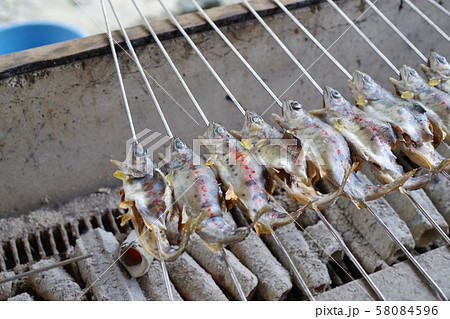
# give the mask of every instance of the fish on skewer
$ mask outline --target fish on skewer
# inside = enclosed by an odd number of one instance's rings
[[[280,207],[275,209],[269,201],[269,196],[273,191],[273,184],[268,175],[266,168],[255,160],[251,153],[220,124],[212,122],[203,136],[199,137],[202,145],[212,155],[207,162],[208,165],[214,165],[221,182],[226,189],[225,199],[232,203],[236,202],[244,213],[255,223],[254,228],[258,234],[271,234],[273,228],[285,225],[295,221],[302,212],[306,209],[307,205],[300,208],[295,212],[289,213],[285,211]]]
[[[244,125],[241,131],[230,131],[233,135],[241,139],[243,145],[249,149],[268,170],[270,176],[274,179],[276,183],[286,191],[288,195],[301,205],[306,205],[310,202],[315,208],[320,210],[331,206],[338,198],[342,193],[344,183],[350,174],[350,170],[341,185],[335,192],[328,194],[323,194],[318,191],[312,186],[318,177],[314,173],[311,179],[308,173],[308,165],[299,140],[288,133],[283,133],[265,122],[263,118],[253,111],[247,109]]]
[[[115,177],[123,181],[123,189],[121,190],[122,200],[120,207],[128,209],[128,211],[122,218],[121,223],[122,227],[130,219],[138,234],[139,240],[143,248],[156,259],[161,260],[161,256],[166,261],[171,261],[176,259],[184,250],[188,242],[189,236],[192,232],[197,221],[189,217],[180,227],[181,239],[178,245],[173,245],[169,242],[166,225],[166,217],[170,214],[174,214],[172,192],[166,181],[165,176],[159,169],[153,167],[153,163],[146,150],[138,141],[131,143],[129,154],[124,162],[120,162],[115,160],[110,161],[120,169],[114,173]],[[158,250],[158,237],[160,239],[162,250]]]
[[[369,115],[386,122],[390,123],[393,128],[398,140],[397,147],[409,157],[414,162],[421,167],[427,168],[431,170],[439,166],[444,159],[435,149],[435,142],[440,138],[433,133],[433,126],[427,118],[425,107],[420,103],[415,101],[413,102],[402,99],[384,89],[368,75],[356,70],[353,75],[353,79],[348,82],[350,88],[357,105]]]
[[[405,173],[402,167],[396,161],[396,157],[392,151],[396,144],[397,139],[391,125],[370,116],[349,102],[337,91],[330,87],[325,87],[323,97],[324,109],[314,110],[309,112],[318,117],[323,121],[332,126],[342,134],[347,142],[352,152],[361,159],[369,163],[372,171],[379,181],[386,183],[391,183],[398,179],[402,178]],[[412,190],[420,188],[424,186],[438,174],[449,162],[444,160],[441,165],[433,172],[422,176],[409,178],[402,187],[405,189]]]
[[[450,64],[445,57],[440,55],[433,51],[430,54],[427,65],[421,64],[422,69],[429,81],[430,85],[434,86],[450,95]]]
[[[349,148],[344,138],[337,130],[305,110],[299,102],[290,100],[283,103],[282,113],[281,117],[276,114],[273,114],[275,121],[286,130],[291,131],[293,135],[300,139],[303,145],[310,151],[306,153],[307,160],[315,164],[321,177],[337,187],[344,178],[346,170],[349,170],[352,166],[352,160]],[[344,193],[360,208],[364,207],[364,201],[374,200],[381,197],[403,185],[414,172],[409,172],[392,183],[384,185],[367,185],[352,171],[347,181],[344,186]]]
[[[223,212],[227,210],[222,193],[216,179],[215,174],[211,168],[207,166],[202,158],[196,154],[179,137],[173,137],[171,145],[171,150],[170,161],[164,166],[168,171],[166,178],[173,189],[177,205],[183,216],[186,215],[198,218],[203,215],[196,227],[195,231],[212,251],[216,252],[230,244],[241,241],[248,235],[251,227],[244,227],[236,228],[228,224],[223,217]]]
[[[400,70],[400,80],[390,78],[391,83],[395,86],[397,94],[403,98],[408,99],[412,99],[421,102],[426,107],[427,111],[426,113],[434,127],[439,129],[442,139],[450,144],[450,95],[430,85],[421,77],[419,75],[417,71],[408,66],[403,65]]]

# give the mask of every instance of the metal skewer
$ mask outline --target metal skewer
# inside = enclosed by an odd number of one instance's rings
[[[335,59],[333,55],[331,55],[328,51],[303,25],[282,3],[278,0],[273,0],[286,14],[307,36],[311,39],[334,64],[350,79],[352,78],[351,74]]]
[[[206,125],[209,125],[209,121],[200,106],[195,99],[187,85],[162,44],[157,37],[157,36],[150,24],[143,14],[136,2],[133,0],[133,3],[140,14],[151,34],[155,39],[159,47],[168,61],[171,67],[176,74],[194,104],[202,117]],[[242,301],[246,301],[247,300],[242,288],[223,248],[222,247],[221,253],[234,284]],[[127,35],[125,30],[120,23],[118,16],[115,15],[120,26],[128,47],[139,69],[142,69],[138,58]],[[165,262],[161,255],[161,248],[162,250],[159,232],[157,237],[158,243],[158,248],[160,255],[161,265],[163,269],[163,276],[168,279],[168,274]],[[166,129],[169,136],[173,137],[172,133],[165,119],[164,113],[160,109],[155,97],[156,105],[158,105],[158,112],[162,120],[167,124]],[[166,285],[170,301],[173,300],[173,294],[170,285]],[[146,83],[149,87],[149,92],[151,89],[143,70],[142,70],[141,75]],[[110,0],[109,1],[114,12],[115,12]]]
[[[104,2],[104,0],[101,0],[102,9],[107,29],[108,36],[114,60],[116,71],[117,71],[123,99],[127,110],[127,114],[132,131],[134,140],[137,141],[135,133],[132,119],[127,100],[126,93],[124,87],[122,78],[120,74],[120,67],[117,58],[117,56],[111,32]],[[127,45],[141,73],[145,80],[147,87],[153,98],[154,96],[153,92],[131,44],[131,43],[114,9],[114,7],[110,0],[108,1],[118,22],[122,31],[122,33],[127,43]],[[166,287],[168,293],[168,297],[170,301],[174,301],[173,295],[170,284],[170,280],[168,274],[166,265],[164,260],[161,255],[161,249],[162,249],[160,241],[159,233],[158,232],[157,237],[158,250],[160,255],[160,262]],[[166,121],[164,122],[165,126],[169,135],[171,135],[170,127],[169,129]],[[157,108],[160,111],[159,105],[154,97],[154,101]],[[164,115],[160,118],[165,120]]]
[[[408,5],[431,26],[443,37],[448,41],[450,42],[450,36],[448,35],[438,26],[429,18],[416,6],[409,0],[402,0]]]
[[[391,68],[398,76],[400,73],[399,71],[391,62],[378,48],[355,24],[335,3],[331,0],[327,0],[328,3],[346,20],[351,26],[365,41]]]
[[[332,0],[327,0],[347,21],[374,50],[398,75],[399,71],[390,61],[368,38],[348,17]],[[406,255],[425,277],[435,291],[436,291],[445,301],[447,297],[442,293],[442,291],[423,268],[420,266],[416,260],[412,260],[413,258],[409,251]],[[403,252],[407,251],[406,247],[402,244],[390,230],[390,229],[383,224],[382,227],[399,247]],[[376,216],[377,222],[383,222],[379,217],[370,207],[366,205],[366,207],[372,215]],[[422,207],[417,206],[422,212],[425,211],[425,217],[431,217]],[[432,226],[436,225],[439,233],[442,231],[435,221],[433,221]],[[320,46],[321,50],[325,52],[327,50],[322,46]],[[343,66],[336,64],[342,71]],[[300,25],[300,22],[294,17],[294,22],[297,21]],[[349,72],[344,72],[345,75]],[[335,62],[335,59],[331,61]]]
[[[148,20],[145,16],[142,11],[136,3],[135,0],[132,1],[134,5],[152,36],[161,51],[176,75],[194,105],[204,121],[209,125],[209,122],[207,118],[202,109],[189,88],[185,82],[181,74],[178,70],[174,63],[159,39],[156,33],[155,33]]]
[[[239,58],[241,61],[258,80],[261,84],[267,91],[275,99],[281,108],[282,104],[276,97],[267,85],[263,81],[260,77],[249,64],[246,60],[237,50],[206,13],[198,4],[195,0],[191,0],[197,8],[197,9],[227,44]],[[327,226],[329,230],[336,239],[352,261],[372,288],[381,300],[386,300],[362,266],[351,252],[335,229],[329,223],[323,215],[319,211],[320,217],[324,222]],[[294,271],[295,277],[301,277],[296,268]],[[307,286],[304,288],[303,283],[299,283],[306,292]],[[344,71],[350,75],[341,65],[340,69]],[[276,236],[276,232],[272,232],[271,235]],[[333,56],[328,55],[333,59],[338,63]],[[277,238],[276,240],[277,243],[281,243]],[[317,44],[321,44],[316,40]],[[291,267],[295,268],[292,264]],[[290,265],[292,263],[289,260]]]
[[[323,90],[317,83],[314,79],[302,65],[298,60],[292,53],[284,44],[274,32],[261,17],[256,11],[248,2],[247,0],[242,0],[242,2],[247,8],[255,17],[266,30],[279,45],[283,50],[289,57],[305,75],[318,91],[323,95]]]
[[[449,11],[437,2],[438,1],[432,0],[428,0],[428,2],[429,2],[441,11],[448,16],[450,16],[450,11]]]
[[[370,207],[366,205],[366,208],[369,212],[383,229],[403,252],[409,260],[419,271],[425,278],[428,283],[435,293],[444,301],[449,301],[445,294],[442,290],[426,271],[408,250],[399,240],[389,229],[384,223],[381,219]]]
[[[438,232],[447,244],[450,245],[450,239],[449,237],[436,222],[425,209],[412,195],[411,193],[405,190],[405,194],[410,200],[421,212],[432,225]]]
[[[280,107],[282,106],[282,102],[278,98],[262,79],[246,60],[239,52],[223,33],[211,19],[197,2],[196,0],[191,0],[194,5],[201,14],[205,19],[214,29],[223,40],[231,49],[240,60],[247,68],[263,87],[271,96]]]
[[[222,87],[237,107],[242,114],[245,114],[245,111],[237,100],[213,68],[192,40],[179,23],[175,17],[167,7],[161,0],[158,0],[161,5],[177,28],[181,32],[183,36],[188,42],[197,54],[202,61]]]
[[[205,65],[209,66],[209,64],[193,41],[190,38],[176,19],[167,7],[163,3],[161,0],[158,0],[163,7],[179,30],[189,43],[195,51],[201,58],[201,59]],[[315,300],[313,296],[309,290],[304,280],[294,265],[292,259],[282,245],[280,241],[276,238],[277,245],[281,245],[280,248],[283,253],[286,257],[290,264],[295,277],[300,284],[302,288],[306,289],[305,292],[310,300]],[[235,104],[242,114],[245,114],[245,112],[241,106],[237,101],[229,90],[220,78],[214,71],[211,67],[207,67],[213,74],[225,90],[230,96]],[[255,76],[257,75],[256,71],[251,73]],[[276,98],[272,91],[271,96]],[[277,97],[280,106],[282,105],[281,100],[280,102]],[[275,233],[272,233],[272,236],[277,237]],[[241,61],[245,60],[241,55]],[[249,66],[248,62],[245,64]]]
[[[385,22],[386,23],[392,28],[411,49],[425,62],[427,62],[427,59],[425,55],[421,53],[415,45],[411,42],[408,39],[388,18],[369,0],[365,0],[365,1]],[[433,2],[435,1],[429,0]]]
[[[0,284],[1,284],[18,279],[25,277],[26,277],[39,273],[47,271],[51,269],[61,267],[82,260],[92,257],[93,257],[93,254],[87,254],[85,255],[72,258],[43,267],[12,276],[7,278],[0,279]]]
[[[137,139],[132,118],[124,85],[117,57],[116,51],[114,47],[114,41],[111,32],[105,6],[104,4],[104,0],[101,0],[102,9],[107,31],[109,42],[111,49],[114,63],[118,78],[121,92],[122,99],[124,104],[129,124],[134,141],[137,141]]]

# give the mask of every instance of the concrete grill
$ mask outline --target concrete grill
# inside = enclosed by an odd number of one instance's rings
[[[83,251],[97,250],[92,262],[73,264],[63,270],[80,289],[89,288],[92,283],[86,273],[100,274],[115,260],[110,257],[130,231],[129,226],[120,228],[117,219],[123,212],[117,208],[119,200],[118,190],[102,189],[94,193],[99,187],[117,187],[111,176],[112,168],[106,164],[110,158],[122,158],[129,133],[119,101],[117,84],[105,36],[101,35],[0,57],[0,89],[4,97],[0,100],[0,108],[6,115],[0,129],[3,135],[0,177],[7,182],[0,192],[0,244],[0,272],[7,277],[10,271],[21,272],[31,268],[38,260],[66,258],[80,253],[75,249],[77,241],[83,242]],[[404,256],[368,215],[356,209],[343,197],[338,203],[324,213],[366,269],[390,299],[432,299],[433,295],[413,294],[426,285],[404,260]],[[211,9],[208,13],[218,22],[222,30],[247,57],[273,90],[281,92],[299,76],[277,46],[241,4],[225,8]],[[307,281],[320,299],[327,300],[372,298],[370,290],[357,279],[361,276],[339,249],[333,251],[330,257],[320,249],[322,245],[336,246],[331,237],[322,242],[316,240],[291,243],[290,254],[298,259],[297,268],[313,259],[324,276]],[[232,245],[230,249],[251,279],[257,278],[256,289],[249,288],[249,296],[256,300],[306,299],[289,275],[286,264],[269,241],[264,242],[253,233],[242,243]],[[209,75],[169,21],[157,21],[155,28],[199,100],[211,119],[220,121],[227,127],[238,129],[243,119]],[[188,14],[178,18],[243,104],[260,112],[272,102],[255,82],[198,14]],[[450,284],[444,280],[450,273],[450,267],[443,262],[449,255],[448,249],[438,247],[441,243],[436,236],[425,242],[402,207],[389,204],[390,199],[382,199],[374,206],[390,229],[396,233],[404,245],[422,260],[446,294],[450,294]],[[188,288],[190,283],[203,282],[218,300],[235,299],[236,295],[229,286],[220,282],[212,267],[202,266],[192,247],[179,262],[184,266],[193,268],[197,277],[189,281],[168,263],[169,274],[178,293],[177,297],[191,300],[204,299],[205,295]],[[143,65],[198,122],[199,118],[175,81],[158,49],[142,27],[134,27],[129,32]],[[284,1],[292,12],[324,43],[330,43],[348,27],[343,21],[328,18],[336,15],[332,8],[320,1]],[[320,53],[271,1],[255,1],[254,6],[289,47],[300,56],[305,65],[311,64]],[[388,89],[390,69],[356,38],[345,35],[332,50],[334,56],[350,68],[363,68]],[[163,132],[162,126],[153,109],[149,109],[148,98],[138,78],[135,66],[122,51],[119,56],[123,67],[129,95],[135,98],[132,105],[138,127]],[[414,14],[405,8],[397,12],[397,3],[387,2],[378,5],[385,13],[395,17],[398,24],[410,31],[410,39],[424,50],[448,51],[448,44],[431,34],[419,18],[413,23],[410,18]],[[377,43],[396,65],[405,64],[418,65],[418,59],[399,41],[387,40],[386,35],[373,12],[368,11],[357,24]],[[440,217],[439,223],[448,233],[448,181],[439,176],[419,194],[423,201],[435,206],[434,215]],[[177,133],[187,140],[200,134],[199,127],[180,111],[171,98],[158,88],[156,93],[172,127],[180,128]],[[117,264],[113,273],[119,282],[128,283],[133,291],[121,295],[120,299],[151,299],[152,294],[163,294],[165,289],[149,292],[143,287],[158,276],[137,280],[130,278],[123,267]],[[52,297],[34,289],[31,281],[22,279],[1,290],[1,298],[47,299]],[[336,72],[330,72],[330,61],[321,60],[310,68],[315,77],[345,93],[346,81]],[[285,95],[302,101],[308,107],[316,109],[318,98],[304,79],[300,78],[299,85],[294,85]],[[307,240],[309,227],[319,237],[324,225],[314,219],[305,231],[292,225],[278,233],[298,233]],[[362,12],[358,1],[339,1],[342,10],[356,19]],[[116,297],[89,289],[82,295],[89,300],[112,299]],[[397,275],[415,279],[411,287],[393,282]],[[111,280],[100,283],[100,290],[114,284]],[[439,22],[444,20],[430,9],[429,14]],[[106,240],[94,240],[98,248],[88,238],[92,235]],[[273,278],[266,268],[277,269]],[[275,267],[266,267],[269,260]],[[331,216],[343,216],[341,221]],[[43,200],[48,206],[40,208]],[[310,264],[304,267],[307,274]]]

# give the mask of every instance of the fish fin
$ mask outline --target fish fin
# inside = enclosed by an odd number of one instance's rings
[[[247,139],[243,138],[241,141],[242,146],[246,149],[249,150],[251,150],[253,147],[252,143]]]
[[[252,222],[248,227],[249,229],[253,228],[260,218],[266,213],[273,209],[270,205],[267,205],[265,206],[256,212]]]
[[[131,209],[126,213],[126,214],[122,216],[120,225],[121,227],[125,226],[125,225],[128,221],[133,219],[134,215]]]
[[[439,84],[439,79],[433,77],[429,80],[428,84],[434,87],[435,86]]]
[[[238,199],[238,196],[237,196],[232,188],[231,184],[226,192],[225,197],[226,200],[230,200],[234,201]]]
[[[343,128],[344,130],[344,125],[342,123],[341,119],[337,119],[333,121],[333,123],[336,129],[340,132],[342,132]]]
[[[186,211],[186,207],[187,206],[183,205],[182,210],[180,214],[180,217],[182,218],[179,219],[182,224],[185,224],[188,220],[188,215]]]
[[[327,111],[324,107],[323,109],[319,109],[311,110],[308,112],[312,115],[319,117],[324,114],[326,114]]]
[[[165,177],[166,180],[169,186],[172,187],[172,180],[174,173],[175,175],[174,171],[170,171]]]
[[[119,170],[118,170],[114,172],[113,176],[118,179],[122,180],[126,180],[127,179],[127,175],[121,171]]]
[[[409,91],[406,91],[401,94],[401,98],[408,99],[410,99],[414,97],[414,94]]]
[[[240,132],[242,131],[230,130],[230,132],[234,137],[238,139],[242,139],[244,135]]]
[[[227,211],[227,207],[226,202],[222,191],[219,187],[219,198],[221,209],[223,212]]]
[[[357,100],[356,105],[365,106],[367,103],[366,99],[362,96],[359,96],[358,101]]]
[[[161,161],[165,159],[165,155],[164,154],[159,152],[158,155],[158,159]]]
[[[266,182],[266,192],[269,194],[273,194],[273,193],[275,189],[275,184],[273,178],[269,177],[271,176],[269,175]]]
[[[112,160],[111,158],[110,162],[114,165],[120,168],[120,166],[121,168],[123,163],[119,161],[115,160]]]
[[[217,154],[212,154],[208,159],[205,164],[206,166],[211,167],[213,166],[216,158],[217,158]]]

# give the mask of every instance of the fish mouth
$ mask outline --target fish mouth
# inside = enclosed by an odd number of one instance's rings
[[[325,108],[329,106],[330,105],[331,95],[334,90],[334,89],[328,86],[325,86],[323,92],[323,107]]]

